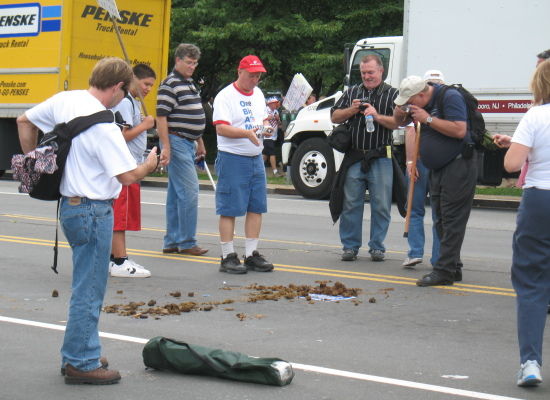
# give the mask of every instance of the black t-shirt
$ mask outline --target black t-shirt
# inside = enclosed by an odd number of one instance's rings
[[[436,170],[442,168],[455,158],[461,153],[465,139],[452,138],[441,133],[426,125],[422,125],[420,144],[420,155],[423,163],[427,168]],[[430,102],[424,109],[432,116],[442,118],[449,121],[462,121],[467,122],[467,110],[465,102],[461,94],[456,89],[448,89],[444,94],[443,103],[443,110],[439,110],[437,98],[441,85],[433,84],[434,91]]]

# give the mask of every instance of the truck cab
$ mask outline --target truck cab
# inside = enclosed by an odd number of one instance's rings
[[[339,168],[344,155],[330,147],[327,142],[327,138],[337,124],[332,124],[330,116],[330,110],[342,95],[343,91],[338,92],[301,109],[295,119],[286,128],[282,150],[282,162],[296,190],[304,197],[315,199],[323,199],[329,196],[332,186],[332,182]],[[362,83],[359,68],[360,61],[363,57],[370,54],[377,54],[381,59],[384,66],[384,77],[385,82],[395,87],[399,86],[401,70],[401,57],[402,37],[379,37],[360,40],[351,47],[347,47],[344,52],[345,64],[344,89]],[[397,152],[401,155],[404,143],[403,130],[396,130],[394,134],[394,146]]]

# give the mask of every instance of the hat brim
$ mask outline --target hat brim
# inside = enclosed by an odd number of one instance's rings
[[[401,106],[405,104],[409,101],[410,97],[406,97],[404,96],[398,95],[394,102],[397,106]]]
[[[250,66],[252,67],[242,68],[248,72],[253,73],[260,72],[264,73],[267,72],[265,68],[262,66]]]

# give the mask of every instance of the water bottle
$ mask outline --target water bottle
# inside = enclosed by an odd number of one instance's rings
[[[372,115],[367,115],[366,117],[365,115],[366,127],[367,132],[374,132],[375,129]]]

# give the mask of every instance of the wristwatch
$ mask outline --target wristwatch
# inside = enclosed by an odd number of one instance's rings
[[[429,125],[431,124],[433,120],[432,116],[428,116],[425,123],[427,126],[431,126]]]

